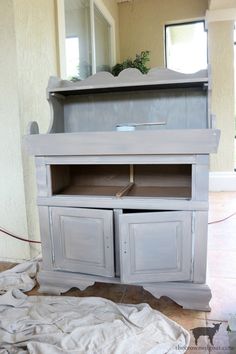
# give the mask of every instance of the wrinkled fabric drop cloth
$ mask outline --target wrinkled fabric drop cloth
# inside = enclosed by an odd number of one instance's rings
[[[118,304],[106,299],[95,297],[34,296],[26,296],[20,289],[29,287],[29,283],[24,287],[21,281],[16,277],[17,285],[15,289],[11,280],[10,290],[0,296],[0,354],[132,354],[180,354],[184,352],[189,343],[190,335],[185,329],[159,312],[153,309],[147,304],[132,305]],[[15,267],[18,273],[31,269],[28,275],[34,270],[28,266],[21,265],[21,268]]]
[[[14,289],[19,289],[23,291],[23,292],[32,290],[33,288],[36,284],[35,278],[38,268],[38,262],[39,258],[34,260],[30,261],[19,264],[12,268],[8,270],[1,272],[0,273],[0,294],[4,293],[9,290]]]

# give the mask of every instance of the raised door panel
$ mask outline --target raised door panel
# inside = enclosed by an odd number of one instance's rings
[[[113,212],[109,210],[103,210],[55,207],[51,208],[52,230],[52,236],[54,252],[54,269],[97,275],[114,277],[114,263],[113,240]]]
[[[124,214],[119,216],[120,238],[121,266],[121,278],[123,283],[151,282],[168,281],[186,281],[190,280],[191,273],[192,247],[191,222],[191,212],[153,212],[149,213],[144,213]]]

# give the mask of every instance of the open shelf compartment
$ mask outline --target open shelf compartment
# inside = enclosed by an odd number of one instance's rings
[[[101,165],[51,165],[51,181],[52,195],[89,196],[107,196],[115,198],[135,197],[148,198],[170,198],[191,199],[191,194],[192,166],[189,164],[158,164],[150,165],[146,164],[126,165]]]

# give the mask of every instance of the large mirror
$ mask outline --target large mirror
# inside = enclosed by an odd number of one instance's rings
[[[135,59],[136,54],[149,50],[149,60],[148,67],[165,66],[173,70],[189,73],[207,68],[207,33],[205,29],[204,15],[208,6],[208,0],[164,0],[58,0],[63,18],[59,25],[64,28],[61,36],[64,40],[63,58],[63,72],[62,76],[68,79],[83,79],[99,71],[109,71],[118,62],[122,62],[129,58]]]
[[[116,61],[115,28],[115,21],[107,8],[104,4],[102,0],[58,0],[59,30],[60,53],[61,67],[61,76],[68,79],[77,80],[81,80],[99,71],[110,71]]]

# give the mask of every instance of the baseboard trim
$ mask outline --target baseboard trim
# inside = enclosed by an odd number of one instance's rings
[[[22,263],[24,262],[28,260],[15,258],[5,257],[0,257],[0,262],[7,263]]]
[[[236,191],[236,172],[210,172],[209,181],[209,190],[212,191],[218,192],[223,191]]]

